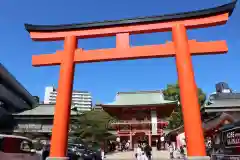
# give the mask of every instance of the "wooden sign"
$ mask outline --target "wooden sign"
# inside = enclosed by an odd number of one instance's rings
[[[240,147],[240,127],[234,127],[234,128],[224,131],[223,130],[222,137],[222,141],[226,149],[227,148],[236,148]]]

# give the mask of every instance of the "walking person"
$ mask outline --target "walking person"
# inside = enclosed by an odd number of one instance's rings
[[[165,150],[165,139],[164,135],[160,138],[161,142],[161,150]]]
[[[186,159],[186,150],[185,152],[186,146],[182,145],[181,147],[180,145],[180,153],[181,157],[179,158],[182,158],[184,160]]]
[[[130,146],[130,141],[128,141],[125,145],[125,150],[128,151]]]
[[[105,158],[105,152],[104,148],[105,148],[103,144],[100,149],[101,157],[102,160],[106,159]]]
[[[152,149],[150,145],[148,144],[146,144],[144,148],[144,150],[146,157],[147,160],[151,160],[152,155],[151,151],[152,153]]]
[[[101,159],[104,160],[105,156],[105,154],[103,150],[101,150]]]
[[[172,144],[169,144],[169,147],[170,159],[174,159],[174,148]]]
[[[126,144],[125,140],[123,140],[122,145],[121,152],[122,150],[122,152],[126,150],[125,146],[126,148]]]
[[[137,160],[142,160],[143,154],[143,152],[140,144],[138,144],[136,151],[135,156]]]
[[[42,156],[42,160],[44,160],[49,156],[50,152],[50,145],[44,145],[43,147]]]

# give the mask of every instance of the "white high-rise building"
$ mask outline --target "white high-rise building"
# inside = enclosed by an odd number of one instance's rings
[[[72,108],[75,108],[80,111],[87,111],[92,109],[92,97],[90,93],[91,92],[83,91],[78,91],[74,90],[72,93]],[[45,88],[44,103],[45,104],[54,104],[56,103],[57,89],[53,86],[49,86]]]

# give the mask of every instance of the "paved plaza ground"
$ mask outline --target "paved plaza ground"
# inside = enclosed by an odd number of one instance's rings
[[[107,155],[106,156],[106,160],[134,160],[136,159],[134,155],[135,153],[132,151],[129,151],[125,152],[117,152]],[[151,160],[169,160],[169,152],[167,151],[161,151],[153,150],[152,155],[153,153],[153,159]]]

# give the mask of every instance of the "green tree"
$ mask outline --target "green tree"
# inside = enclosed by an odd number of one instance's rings
[[[93,142],[99,144],[103,143],[106,140],[110,139],[114,137],[115,136],[110,133],[109,132],[109,124],[113,119],[109,114],[102,110],[91,110],[93,111],[88,111],[81,114],[79,114],[79,116],[73,123],[71,128],[74,133],[74,135],[81,139],[82,140],[87,143],[91,143]]]
[[[167,87],[163,92],[164,96],[166,100],[177,101],[179,105],[175,108],[173,113],[172,114],[169,118],[169,123],[168,128],[170,129],[174,129],[182,125],[183,125],[182,108],[181,109],[180,98],[180,91],[179,84],[177,83],[175,84],[171,84],[167,85]],[[204,103],[206,99],[206,94],[201,90],[203,89],[198,88],[198,96],[199,104],[201,107]]]

